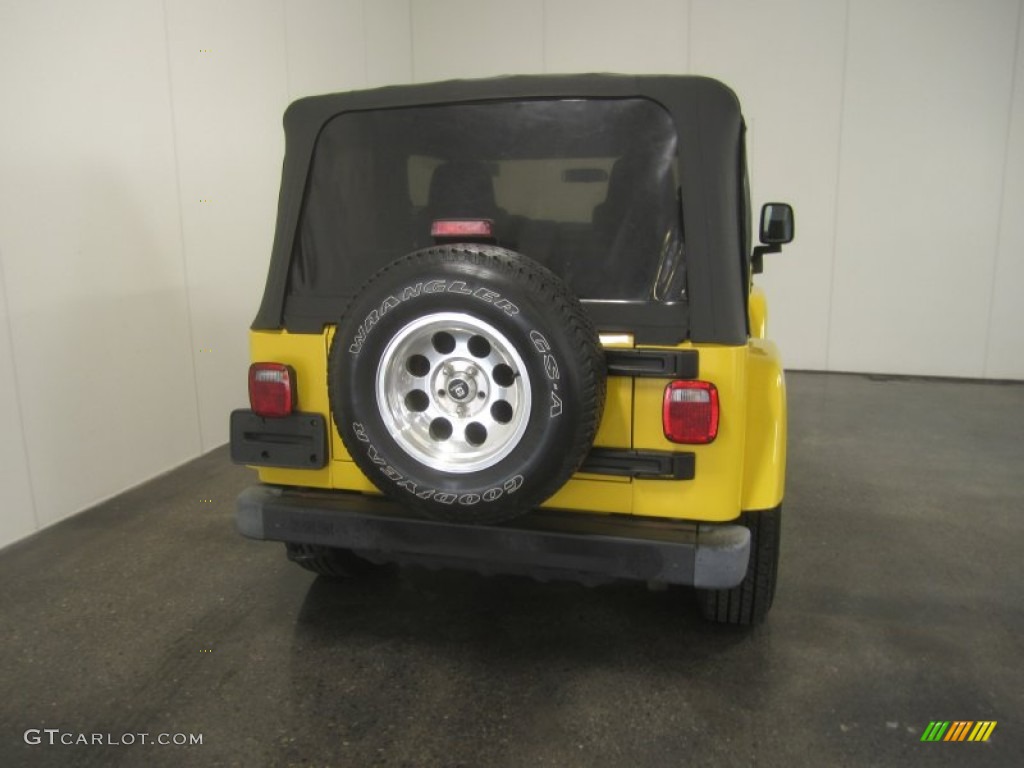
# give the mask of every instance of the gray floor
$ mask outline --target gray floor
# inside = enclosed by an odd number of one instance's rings
[[[244,541],[232,531],[232,498],[253,479],[250,471],[230,465],[224,449],[0,552],[0,765],[668,766],[673,765],[1024,765],[1024,597],[1024,386],[810,374],[790,374],[790,465],[780,590],[767,624],[749,633],[702,624],[688,591],[651,592],[630,584],[596,588],[410,569],[336,587],[286,562],[280,545]],[[66,734],[202,734],[202,746],[60,746],[24,744],[25,730],[50,728]],[[997,720],[989,743],[920,743],[922,729],[936,720]]]

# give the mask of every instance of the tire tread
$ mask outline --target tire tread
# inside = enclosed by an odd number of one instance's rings
[[[745,512],[741,519],[751,533],[751,549],[746,576],[740,584],[730,589],[698,589],[697,593],[702,615],[707,619],[717,623],[742,626],[759,624],[764,620],[774,600],[778,572],[779,550],[781,539],[781,506],[769,510]]]
[[[373,564],[359,557],[348,550],[318,545],[293,543],[285,543],[287,558],[304,569],[333,580],[342,580],[356,576],[373,568]]]

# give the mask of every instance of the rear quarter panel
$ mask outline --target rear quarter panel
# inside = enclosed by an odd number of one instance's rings
[[[740,512],[747,411],[746,347],[685,344],[679,348],[697,349],[699,353],[699,378],[714,383],[719,392],[720,412],[718,435],[712,443],[705,445],[679,445],[668,440],[664,435],[662,413],[664,392],[671,379],[635,379],[634,448],[667,451],[692,451],[696,456],[695,479],[680,481],[634,479],[634,515],[695,520],[722,521],[735,519]]]
[[[787,405],[784,375],[778,349],[773,342],[762,339],[752,339],[748,346],[747,442],[745,446],[743,488],[741,503],[744,510],[761,510],[773,508],[782,502],[785,486],[787,431]]]

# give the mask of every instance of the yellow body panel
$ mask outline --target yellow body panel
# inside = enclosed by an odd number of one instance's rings
[[[720,416],[718,435],[709,445],[678,445],[667,440],[664,435],[661,415],[664,391],[671,379],[637,379],[635,387],[634,426],[634,448],[667,451],[691,451],[696,454],[696,479],[683,481],[635,480],[634,515],[720,521],[735,519],[740,511],[739,498],[742,481],[745,432],[744,420],[733,415],[745,413],[746,391],[746,348],[686,344],[681,347],[699,349],[700,378],[714,383],[719,392]]]
[[[633,390],[633,379],[629,377],[608,377],[606,384],[606,395],[603,416],[593,444],[599,447],[628,449],[632,447]],[[629,334],[601,335],[601,342],[606,349],[632,349],[634,345],[633,335]]]
[[[599,447],[627,449],[631,447],[632,437],[633,394],[633,379],[626,377],[608,377],[607,381],[605,405],[603,417],[593,444]]]
[[[325,335],[305,334],[293,334],[283,331],[250,331],[250,358],[252,362],[276,362],[291,366],[296,373],[297,396],[297,407],[299,411],[323,414],[329,418],[330,409],[328,399],[326,359],[327,341]],[[330,466],[320,469],[294,469],[267,467],[257,467],[259,478],[264,483],[325,488],[337,487],[332,482]]]
[[[784,489],[786,422],[784,384],[778,353],[773,343],[763,340],[766,307],[763,294],[756,288],[750,303],[752,339],[747,346],[728,346],[683,344],[678,348],[699,350],[701,379],[713,382],[719,391],[720,419],[717,438],[709,445],[677,445],[665,439],[662,424],[662,401],[668,379],[613,377],[608,378],[604,415],[594,443],[600,447],[670,451],[692,451],[696,456],[696,478],[681,481],[642,479],[578,473],[542,506],[549,508],[689,520],[722,521],[735,519],[744,509],[767,509],[780,503]],[[299,411],[324,414],[330,426],[330,460],[327,467],[316,470],[258,467],[261,482],[378,493],[352,459],[343,445],[330,413],[327,383],[327,356],[334,330],[332,326],[320,334],[290,334],[284,331],[254,331],[250,334],[252,362],[271,361],[291,365],[296,373]]]
[[[747,438],[744,456],[744,478],[741,504],[744,510],[761,510],[773,508],[783,501],[785,482],[787,431],[787,412],[784,376],[778,351],[773,342],[762,340],[750,340],[748,361]]]
[[[765,339],[767,332],[767,304],[764,292],[759,286],[752,286],[749,296],[748,305],[748,315],[749,319],[750,335],[752,339]]]
[[[632,514],[633,492],[633,481],[627,477],[602,476],[578,473],[542,505],[543,507],[591,512],[628,514]]]

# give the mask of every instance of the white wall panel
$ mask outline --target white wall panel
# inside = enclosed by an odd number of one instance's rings
[[[198,451],[195,386],[188,339],[162,7],[158,1],[107,0],[98,3],[44,2],[4,5],[0,34],[0,101],[11,109],[0,125],[0,242],[26,443],[39,524],[46,525],[186,460]]]
[[[365,87],[367,61],[364,34],[363,0],[286,0],[288,99],[292,100],[309,95],[356,89]]]
[[[845,0],[748,0],[726,3],[695,0],[691,12],[691,72],[720,78],[738,92],[748,125],[748,151],[755,222],[761,203],[777,200],[791,203],[795,207],[797,239],[780,254],[765,256],[765,273],[755,280],[765,287],[769,302],[769,335],[780,344],[787,367],[821,369],[826,365],[836,198],[846,12]]]
[[[1019,1],[993,0],[982,3],[928,0],[861,0],[851,3],[838,206],[837,244],[828,367],[840,370],[971,376],[983,374],[990,300],[1003,186],[1004,158]]]
[[[555,73],[578,72],[602,72],[680,74],[686,71],[689,3],[682,0],[635,0],[627,3],[620,0],[546,0],[544,9],[545,71]]]
[[[29,470],[26,456],[15,370],[15,362],[12,348],[3,267],[3,253],[0,251],[0,547],[28,535],[37,528],[29,478]]]
[[[286,0],[287,60],[289,101],[303,96],[409,82],[411,77],[410,3],[406,0]]]
[[[167,27],[187,280],[190,301],[192,342],[198,384],[202,445],[204,451],[226,442],[229,410],[246,405],[247,332],[262,294],[275,225],[278,187],[284,146],[281,117],[288,102],[284,5],[278,0],[234,0],[212,3],[201,0],[179,0],[167,4]],[[297,77],[314,68],[305,58]]]
[[[371,87],[412,82],[412,58],[410,0],[364,0],[365,11],[366,85]]]
[[[503,0],[411,0],[413,76],[417,83],[455,78],[474,78],[506,74],[525,74],[543,72],[543,0],[523,0],[514,3]]]
[[[1024,304],[1021,300],[1021,291],[1024,284],[1024,13],[1020,13],[1019,20],[1011,122],[1008,128],[1008,149],[1005,169],[999,245],[994,281],[987,353],[985,364],[985,375],[990,377],[1024,379]]]

